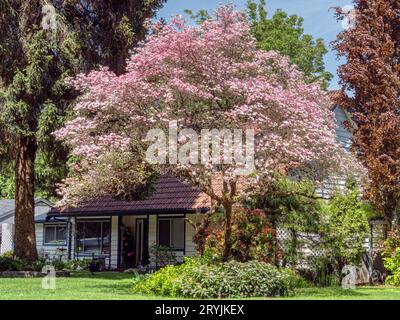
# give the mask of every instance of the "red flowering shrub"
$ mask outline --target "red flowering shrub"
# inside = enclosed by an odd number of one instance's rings
[[[400,230],[398,227],[397,229],[393,229],[389,231],[387,231],[387,237],[383,244],[383,250],[382,252],[384,257],[391,257],[395,255],[396,254],[396,250],[400,245]]]
[[[245,209],[235,209],[232,221],[232,258],[237,261],[244,262],[252,260],[257,260],[269,263],[275,263],[278,258],[279,250],[277,250],[276,231],[271,225],[267,215],[263,210],[257,209],[253,210]],[[208,216],[202,223],[193,239],[197,246],[199,253],[207,256],[212,259],[219,260],[222,256],[224,245],[224,230],[223,219],[220,219],[217,215],[213,222]]]

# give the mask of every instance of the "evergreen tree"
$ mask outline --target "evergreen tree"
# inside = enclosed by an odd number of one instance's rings
[[[146,33],[143,24],[147,18],[151,17],[163,1],[49,1],[43,0],[21,1],[0,0],[0,27],[2,31],[0,35],[0,138],[5,142],[0,148],[0,160],[8,166],[15,166],[15,198],[16,202],[15,219],[15,253],[17,257],[29,260],[37,259],[34,223],[35,168],[41,160],[36,157],[40,154],[44,162],[59,168],[65,166],[67,151],[53,139],[52,132],[61,126],[68,114],[70,105],[78,94],[64,82],[67,77],[75,76],[78,72],[88,70],[99,64],[105,65],[119,73],[123,72],[125,59],[131,46]],[[66,174],[61,168],[61,176]]]

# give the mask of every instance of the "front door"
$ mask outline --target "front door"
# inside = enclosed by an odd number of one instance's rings
[[[136,226],[135,231],[136,229],[136,235],[135,237],[136,241],[135,246],[136,248],[135,253],[136,251],[135,257],[136,265],[142,264],[144,257],[144,253],[147,248],[146,233],[147,235],[146,224],[146,219],[136,219]]]

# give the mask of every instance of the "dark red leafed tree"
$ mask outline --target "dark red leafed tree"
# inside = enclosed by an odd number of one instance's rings
[[[400,103],[399,99],[400,81],[400,0],[355,0],[355,20],[352,27],[340,33],[333,44],[339,57],[347,58],[347,63],[341,66],[339,70],[341,93],[335,96],[336,103],[350,112],[356,125],[353,138],[353,149],[368,171],[368,182],[366,188],[366,196],[373,204],[378,211],[391,225],[396,217],[400,202]],[[345,18],[345,13],[341,9],[337,9],[337,16],[339,20]]]

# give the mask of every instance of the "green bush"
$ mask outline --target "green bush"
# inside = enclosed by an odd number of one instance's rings
[[[38,259],[38,260],[32,263],[31,262],[31,266],[33,270],[34,271],[41,272],[43,268],[47,263],[45,259],[41,258]]]
[[[77,270],[78,268],[87,269],[90,260],[70,260],[66,261],[57,259],[50,262],[43,258],[40,258],[36,261],[32,262],[28,262],[14,257],[12,252],[8,252],[0,256],[0,271],[32,271],[41,272],[44,266],[48,265],[52,265],[57,271],[62,270]]]
[[[146,294],[151,294],[163,296],[170,296],[175,297],[182,296],[177,280],[184,275],[184,269],[183,265],[170,265],[172,266],[167,266],[151,274],[145,276],[141,278],[135,278],[136,282],[134,286],[135,291]]]
[[[399,286],[400,284],[400,247],[396,248],[395,253],[390,257],[388,257],[384,258],[384,264],[385,268],[389,271],[390,275],[386,277],[386,284],[391,285]]]
[[[322,242],[325,249],[325,254],[332,261],[337,272],[341,272],[342,268],[348,264],[359,265],[361,261],[361,257],[365,250],[364,245],[365,239],[369,231],[368,218],[374,214],[370,206],[360,199],[360,192],[354,180],[349,178],[346,182],[346,189],[341,192],[337,192],[328,204],[322,207],[323,217],[327,222],[324,226]]]
[[[81,260],[68,260],[64,262],[64,269],[71,270],[79,270],[77,269],[87,270],[89,265],[91,262],[91,260],[89,259],[85,259]]]
[[[67,262],[66,262],[62,260],[57,260],[59,259],[52,261],[51,265],[55,268],[56,271],[60,271],[66,269],[67,267]]]
[[[15,265],[15,261],[12,257],[4,256],[0,256],[0,271],[9,271],[14,269]]]
[[[158,295],[175,297],[198,298],[202,299],[207,298],[234,298],[276,296],[286,296],[294,294],[294,287],[299,278],[287,269],[279,269],[272,265],[263,262],[255,261],[249,261],[244,263],[233,261],[222,263],[209,264],[200,258],[188,258],[183,265],[175,266],[168,266],[135,282],[134,287],[135,291],[146,294]]]
[[[34,262],[28,262],[14,257],[12,253],[5,253],[4,255],[0,256],[0,272],[3,271],[41,271],[44,266],[46,265],[46,261],[44,259],[40,259]]]

